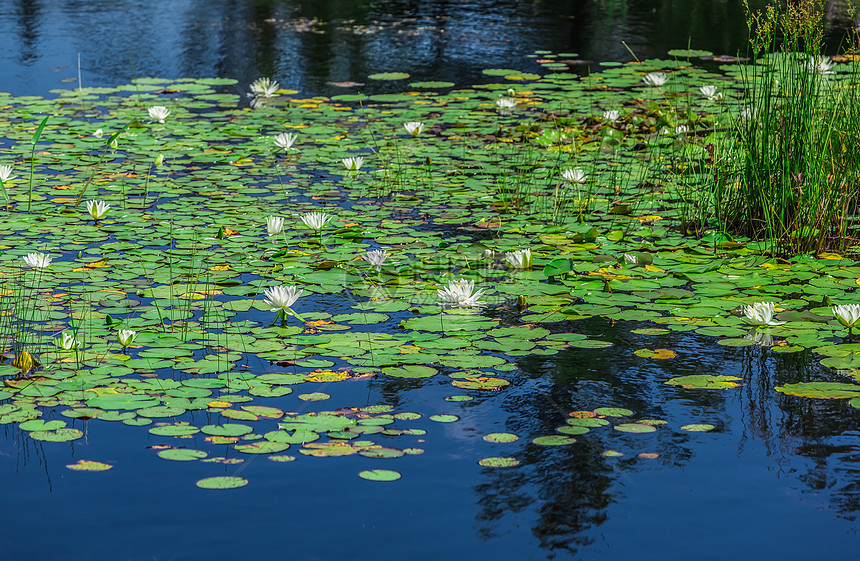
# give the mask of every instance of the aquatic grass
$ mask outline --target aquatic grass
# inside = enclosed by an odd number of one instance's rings
[[[734,134],[726,136],[717,148],[712,187],[717,220],[721,228],[766,241],[774,253],[790,254],[846,248],[848,236],[846,219],[858,209],[857,190],[860,185],[860,147],[856,141],[860,133],[860,94],[856,88],[842,85],[858,80],[857,67],[853,64],[835,76],[828,75],[830,63],[823,64],[820,53],[823,43],[823,1],[803,0],[780,10],[771,6],[760,12],[749,12],[750,50],[756,61],[741,68],[745,89],[741,104],[732,110],[735,121]]]

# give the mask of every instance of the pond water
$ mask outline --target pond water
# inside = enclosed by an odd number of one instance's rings
[[[251,558],[278,555],[300,560],[359,558],[651,559],[816,558],[856,552],[860,498],[860,350],[830,313],[830,304],[852,302],[860,277],[857,261],[832,254],[784,261],[768,258],[754,242],[722,246],[686,237],[665,224],[675,219],[678,199],[654,187],[656,154],[675,154],[676,141],[634,122],[641,116],[675,126],[652,107],[705,83],[720,83],[728,106],[742,97],[738,67],[666,51],[688,47],[733,55],[747,37],[739,2],[70,2],[19,2],[0,5],[0,68],[4,76],[0,165],[12,165],[1,257],[0,472],[0,560]],[[437,291],[462,276],[484,289],[483,307],[440,307]],[[752,328],[742,321],[742,304],[776,301],[782,326]],[[303,288],[283,324],[263,300],[277,284]],[[263,74],[277,78],[285,90],[248,108],[247,84]],[[596,149],[614,134],[601,112],[622,107],[626,150]],[[589,171],[588,192],[571,195],[557,174],[578,165]],[[707,117],[688,125],[706,130],[723,110],[700,97],[687,103]],[[298,218],[310,210],[336,215],[317,235]],[[516,269],[501,254],[530,246],[533,266]],[[673,76],[665,90],[641,86],[642,75],[660,70]],[[112,204],[104,218],[91,219],[82,202],[94,198]],[[579,61],[631,61],[624,41],[647,64],[600,67]],[[359,257],[378,247],[391,254],[378,271]],[[287,152],[273,147],[272,135],[288,130],[299,139]],[[53,257],[48,267],[25,267],[22,257],[35,251]],[[829,26],[831,47],[847,23],[834,9]],[[367,158],[360,171],[347,172],[339,160],[350,155]],[[20,376],[24,350],[40,360],[29,376]],[[267,235],[267,216],[286,217],[283,232]],[[116,342],[120,327],[138,331],[127,349]],[[170,107],[164,124],[146,112],[153,104]],[[420,119],[428,128],[411,137],[401,125]],[[73,334],[79,347],[63,350],[61,333]],[[572,204],[583,199],[587,220],[577,221]],[[76,91],[78,51],[85,90]],[[510,111],[496,104],[514,88]],[[615,214],[618,199],[633,207]]]

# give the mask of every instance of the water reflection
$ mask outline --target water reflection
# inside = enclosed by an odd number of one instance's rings
[[[481,71],[494,66],[538,70],[533,51],[575,52],[585,59],[597,61],[663,57],[669,49],[688,46],[732,55],[746,45],[746,31],[741,0],[590,0],[586,1],[536,0],[527,3],[510,0],[341,1],[178,0],[72,1],[58,5],[37,0],[17,0],[11,8],[0,8],[0,27],[11,31],[0,38],[0,75],[6,76],[4,88],[16,94],[42,94],[76,77],[76,53],[81,53],[84,86],[111,86],[142,76],[174,78],[219,76],[238,79],[242,88],[259,76],[272,76],[284,85],[311,95],[343,92],[329,83],[354,81],[368,84],[364,90],[385,91],[403,89],[405,82],[367,82],[369,73],[406,70],[415,79],[451,80],[463,86],[483,79]],[[830,0],[827,11],[831,47],[835,48],[851,24],[846,0]],[[765,0],[752,0],[753,9],[765,5]]]

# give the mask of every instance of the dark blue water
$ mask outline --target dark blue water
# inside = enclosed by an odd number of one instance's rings
[[[312,458],[287,449],[296,461],[276,464],[263,456],[241,455],[243,464],[163,461],[150,446],[179,442],[217,455],[219,448],[198,438],[180,441],[149,435],[147,428],[95,420],[74,421],[55,415],[86,432],[85,438],[66,444],[39,444],[14,426],[0,425],[0,560],[189,560],[279,558],[295,560],[366,559],[715,559],[811,559],[856,556],[860,491],[860,415],[841,401],[808,400],[775,394],[774,385],[829,375],[810,356],[777,355],[758,348],[725,349],[710,338],[677,333],[656,337],[634,335],[630,324],[594,320],[557,327],[606,337],[617,345],[608,350],[569,349],[551,357],[521,356],[511,387],[458,404],[442,398],[462,393],[441,376],[423,380],[376,379],[302,385],[299,392],[323,391],[332,395],[328,401],[303,403],[290,396],[266,399],[265,404],[290,410],[314,411],[382,404],[424,415],[403,425],[428,431],[425,436],[371,437],[392,447],[421,447],[425,453],[386,461],[362,457]],[[395,86],[366,81],[371,72],[408,71],[416,79],[451,80],[463,86],[481,80],[484,67],[535,69],[533,51],[574,52],[589,60],[631,60],[623,39],[639,58],[662,57],[668,49],[688,46],[730,55],[745,47],[743,15],[738,1],[324,1],[320,2],[182,1],[1,1],[0,11],[0,89],[19,95],[48,95],[50,89],[77,85],[79,52],[83,86],[110,86],[143,76],[236,78],[241,88],[263,74],[310,95],[345,92],[328,82],[356,81],[381,90]],[[582,436],[570,447],[540,447],[530,439],[555,432],[570,411],[611,405],[631,408],[637,417],[667,420],[654,434],[628,435],[603,427]],[[725,391],[679,390],[662,385],[670,377],[698,373],[734,374],[746,380],[741,388]],[[217,475],[239,475],[250,480],[245,488],[222,492],[197,490],[196,480]],[[404,473],[397,483],[373,483],[355,475],[368,468],[390,468]],[[640,360],[632,352],[643,347],[676,349],[680,357],[667,361]],[[100,473],[72,472],[65,467],[83,458],[113,463],[114,469]],[[507,469],[481,468],[479,458],[514,455],[522,465]],[[829,9],[832,46],[847,23],[837,4]],[[491,445],[480,437],[498,431],[515,432],[519,442]],[[715,424],[712,433],[685,433],[678,427],[695,421]],[[218,419],[197,411],[181,418],[199,426]],[[455,424],[434,423],[426,418],[441,412],[460,416]],[[271,364],[251,363],[252,371],[272,370]],[[609,448],[624,453],[619,459],[602,456]],[[220,454],[237,457],[228,445]]]

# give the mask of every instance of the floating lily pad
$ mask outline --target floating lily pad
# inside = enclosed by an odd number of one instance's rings
[[[208,456],[207,452],[199,450],[182,448],[170,448],[168,449],[160,450],[157,455],[164,459],[176,461],[192,461],[204,458]]]
[[[76,471],[105,471],[113,468],[113,466],[109,464],[95,461],[85,460],[78,460],[78,463],[66,465],[68,469]]]
[[[366,470],[362,471],[358,474],[360,478],[371,481],[386,482],[395,481],[401,478],[401,474],[396,471],[380,469],[375,469],[371,470]]]
[[[567,445],[575,443],[576,439],[570,436],[555,435],[553,436],[543,436],[535,438],[531,441],[535,444],[543,446],[556,446]]]
[[[594,409],[594,413],[599,416],[620,417],[629,416],[633,414],[633,411],[624,408],[610,407],[602,407]]]
[[[368,76],[369,79],[378,80],[387,80],[385,81],[406,79],[410,77],[409,73],[401,72],[387,72],[381,73],[372,74]]]
[[[248,484],[248,480],[244,478],[233,476],[220,476],[216,477],[205,478],[197,481],[196,486],[203,489],[220,490],[233,489],[242,487]]]
[[[29,435],[32,439],[49,442],[65,442],[75,440],[80,438],[83,436],[83,432],[77,429],[69,428],[61,428],[54,430],[43,430],[30,432]]]
[[[518,440],[520,438],[516,434],[508,433],[491,433],[483,436],[483,440],[488,442],[499,443],[508,443],[513,442]]]
[[[443,423],[450,423],[459,420],[459,417],[455,415],[445,414],[435,414],[428,417],[432,421]]]
[[[733,388],[738,386],[738,382],[743,380],[735,376],[721,375],[690,375],[671,379],[665,384],[691,389],[724,389]]]
[[[824,399],[838,399],[855,398],[860,397],[860,385],[835,382],[800,382],[802,383],[788,384],[774,388],[777,391],[788,395]]]
[[[657,430],[654,426],[645,424],[637,423],[625,423],[614,426],[614,429],[621,432],[632,433],[645,433],[654,432]]]
[[[683,430],[690,432],[704,432],[713,430],[715,427],[711,424],[688,424],[680,427],[682,431]]]
[[[485,467],[493,467],[497,468],[504,467],[513,467],[519,465],[520,461],[515,458],[509,457],[487,457],[489,458],[484,458],[478,461],[478,464]]]

